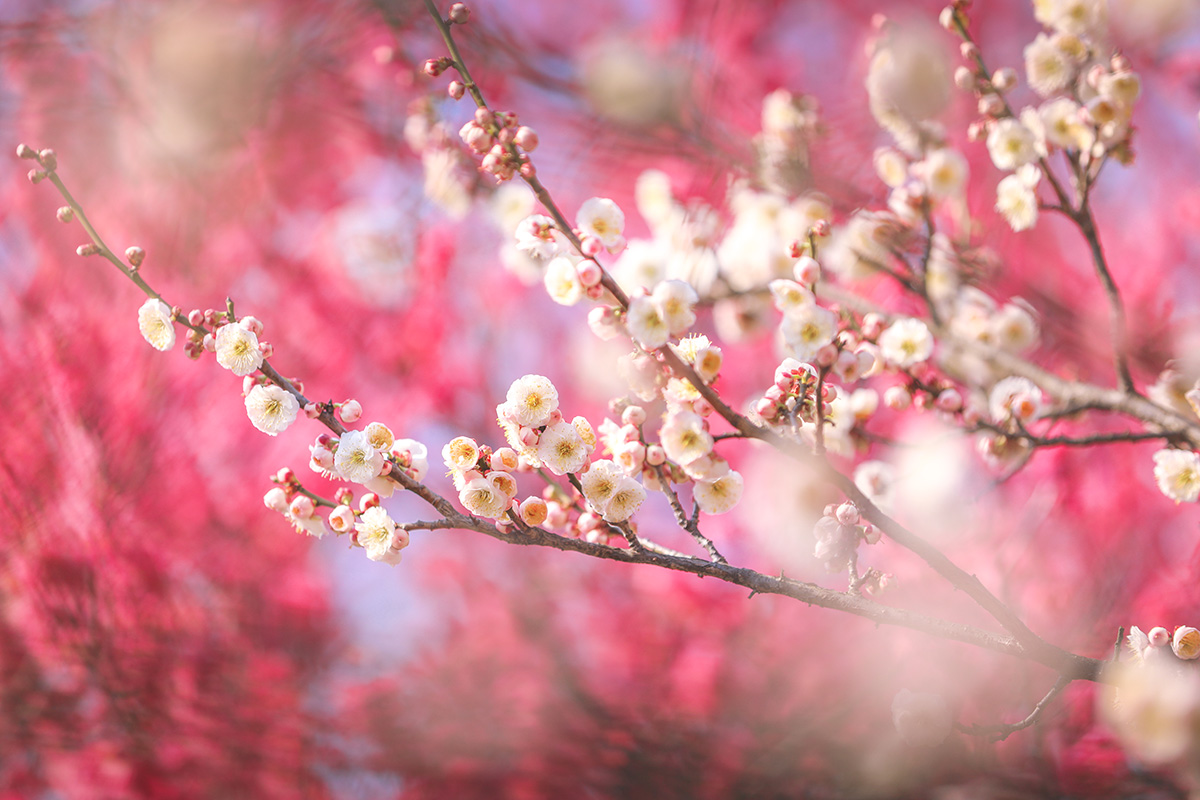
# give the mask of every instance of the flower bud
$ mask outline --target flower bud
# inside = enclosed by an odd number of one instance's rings
[[[90,256],[95,255],[99,252],[99,248],[93,243],[89,243],[82,245],[77,248],[77,254],[81,256]]]
[[[819,264],[815,259],[810,256],[802,256],[793,267],[793,276],[797,282],[807,286],[811,286],[819,280],[821,273]]]
[[[538,136],[535,130],[527,126],[523,126],[518,128],[514,136],[514,143],[519,147],[526,152],[532,152],[537,148],[539,141]]]
[[[295,482],[295,475],[291,468],[285,467],[277,471],[274,477],[275,481],[281,484],[289,484]]]
[[[647,446],[645,459],[647,464],[651,466],[658,466],[662,464],[666,461],[666,455],[665,450],[660,444],[652,444]]]
[[[1148,639],[1152,647],[1161,647],[1165,646],[1171,642],[1171,636],[1165,627],[1158,626],[1151,629],[1148,633]]]
[[[263,498],[264,504],[267,508],[275,511],[279,513],[285,513],[289,505],[286,492],[281,488],[277,486],[267,491]]]
[[[360,418],[362,413],[362,406],[357,400],[349,399],[342,403],[339,410],[339,415],[344,424],[352,424]]]
[[[834,515],[840,524],[847,525],[857,525],[859,521],[859,512],[856,506],[851,502],[846,502],[839,505],[835,510]]]
[[[290,513],[298,519],[308,519],[312,517],[315,512],[315,504],[313,500],[307,496],[303,495],[297,495],[291,502],[289,509]]]
[[[368,492],[361,497],[359,503],[360,512],[364,512],[373,507],[378,507],[381,503],[379,495],[373,492]]]
[[[32,159],[36,157],[36,151],[35,151],[27,145],[22,143],[17,146],[16,153],[18,158],[25,159]]]
[[[622,413],[622,425],[642,426],[646,419],[646,412],[641,406],[631,405],[626,407]]]
[[[343,504],[336,507],[329,515],[328,520],[330,527],[338,534],[347,532],[353,528],[355,519],[353,510],[347,505]]]
[[[470,14],[470,10],[468,6],[460,2],[452,5],[449,10],[448,19],[451,23],[460,24],[464,24],[468,21]]]
[[[145,257],[145,252],[143,248],[136,246],[130,246],[125,252],[125,256],[133,268],[139,268],[143,262]]]
[[[528,525],[533,526],[537,526],[546,521],[549,515],[549,510],[546,501],[539,497],[532,496],[525,499],[520,505],[518,510],[521,519]]]
[[[1016,86],[1017,80],[1017,75],[1014,69],[1010,67],[1005,67],[994,72],[991,80],[992,84],[998,91],[1003,92],[1009,91]]]
[[[73,221],[75,216],[74,210],[69,206],[64,206],[57,209],[56,216],[59,221],[65,224]]]
[[[455,80],[456,81],[451,81],[447,88],[448,96],[455,100],[460,100],[465,94],[465,85],[459,81]]]

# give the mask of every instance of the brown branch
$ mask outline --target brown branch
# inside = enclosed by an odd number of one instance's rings
[[[1003,741],[1013,733],[1033,725],[1052,701],[1059,694],[1072,682],[1072,678],[1061,674],[1054,685],[1025,718],[1016,723],[991,725],[986,726],[974,724],[966,726],[956,722],[954,727],[961,732],[974,736],[987,736],[993,741]]]

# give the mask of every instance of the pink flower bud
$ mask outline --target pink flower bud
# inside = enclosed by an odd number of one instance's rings
[[[1158,626],[1151,629],[1148,633],[1149,644],[1153,647],[1161,647],[1165,646],[1171,642],[1171,636],[1165,627]]]
[[[662,464],[666,461],[666,455],[665,450],[660,444],[652,444],[647,446],[645,459],[647,464],[651,466],[658,466]]]
[[[955,22],[956,10],[953,6],[946,6],[940,11],[938,19],[939,25],[948,31],[955,32],[956,28]]]
[[[980,98],[978,102],[978,112],[985,117],[996,117],[1004,112],[1004,102],[1000,97],[994,94],[989,94]]]
[[[529,161],[524,161],[519,168],[519,174],[524,178],[528,180],[534,178],[536,175],[536,169],[533,163]]]
[[[595,284],[597,285],[590,286],[585,289],[585,296],[592,300],[598,301],[604,297],[605,289],[602,284]]]
[[[1097,89],[1101,81],[1107,75],[1107,71],[1101,64],[1094,64],[1088,71],[1086,75],[1086,83],[1093,89]]]
[[[888,388],[884,394],[884,403],[888,408],[899,411],[903,411],[910,407],[912,400],[912,395],[905,386],[896,385]]]
[[[343,504],[338,506],[329,514],[328,521],[331,528],[337,533],[341,534],[349,531],[353,529],[355,517],[353,510],[347,505]]]
[[[1014,69],[1010,67],[1005,67],[994,72],[991,80],[992,84],[998,91],[1003,92],[1009,91],[1017,85],[1017,75]]]
[[[361,497],[359,503],[360,512],[364,512],[373,507],[379,506],[381,502],[379,495],[373,492],[368,492]]]
[[[460,100],[465,94],[465,85],[459,81],[455,80],[456,81],[451,81],[447,88],[448,96],[455,100]]]
[[[828,236],[830,232],[830,224],[828,220],[820,219],[813,223],[810,229],[813,236],[821,238]]]
[[[211,352],[215,352],[215,335],[208,333],[203,336],[202,346],[205,351]]]
[[[862,533],[863,539],[867,545],[872,545],[877,543],[881,540],[882,534],[881,530],[872,524],[868,523],[864,526]]]
[[[973,42],[962,42],[960,45],[960,54],[963,59],[972,60],[979,54],[979,47]]]
[[[623,425],[641,426],[646,421],[646,412],[641,406],[631,405],[626,407],[622,413],[622,421]]]
[[[591,236],[586,236],[582,238],[580,246],[581,252],[585,255],[594,258],[605,250],[603,244],[598,238]]]
[[[59,221],[65,224],[73,221],[75,216],[74,210],[69,206],[64,206],[57,209],[56,216]]]
[[[603,276],[603,271],[599,265],[594,261],[581,261],[576,267],[576,270],[581,283],[586,287],[590,287],[600,283]]]
[[[715,410],[711,404],[704,398],[698,398],[692,402],[692,407],[694,412],[703,417],[707,417],[714,413]]]
[[[96,255],[99,251],[98,245],[89,242],[89,243],[79,246],[76,251],[79,256],[87,256]]]
[[[37,153],[27,145],[22,143],[17,146],[16,153],[17,157],[21,159],[32,159],[37,157]]]
[[[339,410],[339,415],[343,423],[351,424],[360,418],[363,410],[361,405],[357,400],[349,399],[342,403]]]
[[[834,515],[840,524],[851,526],[857,525],[860,518],[859,512],[856,506],[851,502],[845,502],[836,507]]]
[[[489,128],[495,124],[496,120],[495,115],[489,110],[485,108],[477,108],[475,114],[475,119],[476,123],[485,129]]]
[[[51,149],[43,149],[38,154],[38,159],[47,171],[54,171],[57,167],[57,160],[55,151]]]
[[[405,529],[397,527],[393,532],[390,544],[390,549],[399,551],[407,547],[410,543],[410,533]]]
[[[27,172],[27,177],[30,182],[35,185],[39,183],[46,178],[46,172],[36,169],[32,169]]]
[[[966,66],[960,66],[956,68],[953,78],[955,85],[960,89],[966,91],[974,91],[977,87],[974,71]]]
[[[204,317],[202,312],[198,309],[193,309],[188,313],[187,318],[189,324],[198,327],[202,325]]]
[[[755,404],[754,409],[757,414],[765,420],[773,420],[778,412],[778,403],[765,397],[759,399]]]
[[[332,451],[324,447],[313,447],[309,449],[311,454],[310,465],[314,467],[314,471],[323,471],[328,472],[333,470],[334,466],[334,455]]]
[[[537,430],[522,426],[519,430],[519,439],[524,447],[536,447],[540,437]]]
[[[519,505],[518,512],[520,517],[527,525],[534,526],[538,526],[545,522],[549,516],[549,509],[546,501],[539,497],[533,496],[527,498]]]
[[[809,256],[802,256],[793,267],[793,274],[797,282],[809,286],[814,284],[819,280],[821,273],[819,263],[813,258]]]
[[[950,388],[944,390],[939,393],[936,399],[936,406],[939,410],[947,412],[954,413],[962,409],[963,401],[961,394],[955,388]]]
[[[261,337],[263,333],[264,329],[263,323],[254,316],[247,315],[241,318],[238,324],[246,330],[252,333],[257,337]]]
[[[277,471],[274,477],[275,481],[281,484],[292,484],[295,480],[295,473],[288,467],[284,467]]]
[[[270,359],[273,355],[273,345],[268,342],[259,342],[258,348],[264,359]]]
[[[423,71],[428,77],[435,78],[439,76],[445,71],[446,67],[443,59],[427,59],[423,66]]]
[[[342,505],[350,505],[353,500],[353,490],[344,486],[337,489],[334,494],[334,498],[336,502]]]
[[[449,21],[456,24],[464,24],[468,21],[470,14],[470,10],[468,6],[460,2],[453,4],[450,8],[448,18]]]
[[[289,505],[286,492],[281,487],[274,487],[267,491],[263,498],[264,504],[267,508],[280,513],[285,513]]]
[[[976,142],[984,139],[987,133],[987,126],[985,121],[977,120],[970,123],[967,130],[967,137],[970,142]]]
[[[257,379],[252,376],[245,376],[243,380],[242,392],[243,396],[247,396],[257,383]]]
[[[307,496],[303,495],[298,495],[293,498],[289,507],[290,513],[298,519],[302,520],[311,518],[315,512],[315,505],[313,500]]]
[[[514,139],[514,143],[526,152],[533,152],[537,147],[539,142],[537,133],[531,128],[527,126],[521,126],[516,132]]]
[[[815,361],[819,366],[827,368],[831,366],[836,362],[838,355],[838,350],[833,344],[828,344],[823,346],[818,350]]]
[[[315,419],[320,416],[321,410],[319,404],[311,402],[304,406],[303,410],[307,418],[311,419]]]
[[[886,324],[884,319],[881,315],[871,311],[862,318],[862,332],[865,339],[872,340],[876,339],[882,332]]]

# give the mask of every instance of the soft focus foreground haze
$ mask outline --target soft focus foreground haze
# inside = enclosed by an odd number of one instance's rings
[[[999,745],[956,734],[931,749],[908,746],[893,726],[893,698],[902,690],[941,693],[958,720],[985,724],[1022,718],[1055,682],[1050,671],[1015,659],[687,575],[513,547],[467,532],[417,532],[399,567],[375,564],[341,538],[309,539],[262,505],[271,473],[290,465],[314,491],[333,492],[305,466],[316,426],[303,421],[273,440],[250,427],[237,380],[211,361],[155,352],[137,335],[136,312],[144,297],[105,262],[74,255],[84,233],[55,221],[56,193],[24,180],[28,162],[0,160],[0,384],[5,387],[0,509],[0,790],[14,797],[562,797],[1107,796],[1167,790],[1137,771],[1095,712],[1094,686],[1074,684],[1037,725]],[[521,186],[496,190],[454,143],[429,145],[431,112],[453,133],[472,113],[420,70],[444,49],[418,2],[0,3],[0,128],[6,141],[56,149],[63,178],[115,252],[137,243],[148,252],[142,272],[173,304],[221,309],[227,296],[264,322],[275,365],[316,399],[359,399],[370,418],[430,447],[432,485],[453,495],[437,454],[457,434],[501,445],[494,412],[513,379],[535,372],[555,381],[567,412],[601,423],[609,397],[626,393],[612,366],[625,349],[588,332],[585,309],[556,306],[511,250],[513,227],[533,206]],[[631,239],[651,228],[637,213],[633,187],[644,168],[664,169],[676,197],[721,208],[714,231],[733,222],[724,200],[731,178],[751,175],[765,97],[777,88],[817,98],[821,128],[799,165],[782,162],[776,176],[785,193],[824,192],[840,225],[856,209],[888,202],[871,163],[875,148],[891,143],[868,109],[866,44],[875,12],[918,26],[931,58],[957,64],[956,39],[936,27],[938,4],[845,2],[477,3],[455,36],[490,103],[538,129],[537,171],[570,217],[588,196],[613,197],[626,211]],[[1018,611],[1036,632],[1070,651],[1104,658],[1122,625],[1196,625],[1197,513],[1154,488],[1150,444],[1044,451],[1004,483],[976,454],[973,440],[934,418],[881,410],[873,430],[920,447],[847,444],[842,469],[872,457],[897,468],[895,511]],[[1196,377],[1200,188],[1195,3],[1112,1],[1112,36],[1142,77],[1134,167],[1108,166],[1093,197],[1107,253],[1129,309],[1133,375],[1146,387],[1172,357]],[[1077,232],[1051,216],[1019,235],[992,211],[999,172],[964,132],[974,113],[969,95],[951,88],[941,120],[969,162],[973,237],[996,253],[984,284],[997,299],[1020,294],[1040,315],[1039,362],[1068,376],[1111,383],[1106,305]],[[704,524],[730,561],[844,590],[813,555],[812,525],[835,494],[766,449],[732,441],[724,451],[747,480],[741,506]],[[883,601],[989,627],[986,617],[915,558],[885,541],[862,557],[896,579]],[[1017,103],[1036,102],[1023,80],[1022,50],[1039,29],[1026,2],[980,2],[970,17],[989,65],[1018,67]],[[720,389],[738,407],[772,383],[774,315],[758,334],[727,345]],[[661,495],[652,494],[638,520],[666,546],[693,552]],[[868,279],[866,292],[877,302],[916,311],[886,280]],[[397,496],[385,504],[397,521],[428,515],[421,503]],[[705,311],[699,330],[720,328]]]

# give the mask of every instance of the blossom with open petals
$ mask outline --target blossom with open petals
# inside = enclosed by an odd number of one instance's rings
[[[138,310],[138,323],[141,334],[151,346],[160,351],[166,351],[172,348],[176,339],[176,335],[170,307],[160,300],[150,297]]]

